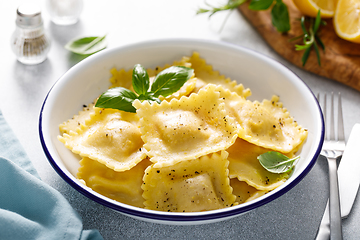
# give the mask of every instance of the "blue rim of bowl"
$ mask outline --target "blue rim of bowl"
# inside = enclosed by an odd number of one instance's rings
[[[93,194],[81,187],[68,176],[63,171],[57,164],[50,153],[45,142],[42,129],[43,127],[42,117],[43,119],[43,111],[51,91],[61,78],[59,78],[51,88],[45,98],[40,111],[39,120],[39,135],[41,144],[44,152],[48,160],[54,169],[60,176],[62,179],[79,192],[90,199],[100,204],[125,214],[152,221],[168,221],[169,223],[184,222],[199,222],[215,220],[219,220],[236,216],[250,211],[268,203],[278,198],[290,190],[300,182],[310,171],[315,164],[320,154],[324,138],[325,127],[323,115],[319,104],[316,100],[317,107],[321,117],[321,134],[320,143],[313,157],[310,162],[302,172],[289,184],[274,194],[259,201],[256,201],[241,208],[231,207],[226,211],[210,211],[206,214],[197,215],[191,214],[184,214],[178,215],[175,213],[172,215],[168,215],[167,212],[155,211],[150,211],[146,212],[139,210],[123,207],[101,198]],[[234,44],[208,40],[166,39],[168,40],[155,40],[137,43],[119,47],[117,48],[123,48],[128,46],[154,42],[155,43],[163,41],[168,42],[172,41],[189,42],[206,42],[216,44],[226,45],[230,47],[253,52],[256,55],[260,55],[260,53]],[[304,82],[297,76],[312,94],[314,99],[316,98],[305,82]],[[278,62],[283,67],[289,70],[292,74],[297,75],[282,64]],[[272,61],[276,61],[267,56],[263,55],[262,56]]]

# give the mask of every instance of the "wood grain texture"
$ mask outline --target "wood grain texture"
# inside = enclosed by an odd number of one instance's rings
[[[292,41],[289,40],[303,33],[299,19],[302,15],[297,9],[291,0],[282,0],[288,6],[290,18],[291,29],[288,33],[284,34],[279,33],[272,25],[270,11],[253,11],[248,9],[248,3],[243,4],[238,8],[241,12],[265,40],[276,52],[289,61],[303,69],[328,78],[340,82],[360,91],[360,44],[352,43],[339,38],[334,31],[332,19],[327,19],[327,26],[322,26],[319,31],[319,35],[325,46],[325,51],[320,50],[321,62],[321,66],[318,65],[315,51],[311,51],[307,63],[303,67],[301,60],[304,51],[295,51],[295,44],[302,44],[302,40]]]

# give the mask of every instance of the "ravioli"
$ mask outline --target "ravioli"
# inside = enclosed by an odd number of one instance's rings
[[[148,155],[157,168],[173,165],[179,162],[197,158],[204,155],[226,149],[234,143],[238,135],[238,129],[233,119],[227,116],[223,101],[219,97],[219,93],[215,91],[215,85],[209,85],[207,88],[200,90],[198,94],[191,94],[190,97],[183,97],[179,100],[173,98],[170,102],[162,101],[160,105],[156,103],[142,102],[136,100],[133,104],[140,119],[141,128],[141,136],[144,142],[144,146],[148,151]]]
[[[278,187],[286,181],[289,177],[289,173],[275,174],[277,173],[271,173],[261,166],[257,157],[261,154],[268,152],[269,150],[250,143],[242,139],[238,138],[234,144],[229,148],[227,150],[229,154],[229,174],[230,178],[236,178],[240,181],[244,181],[251,186],[259,190],[264,190],[269,191],[274,189]],[[287,157],[292,157],[291,155]]]
[[[64,143],[66,147],[82,157],[88,157],[97,161],[116,171],[122,171],[129,170],[147,156],[143,144],[138,124],[138,118],[136,114],[112,109],[105,109],[95,108],[95,113],[91,115],[91,118],[75,132],[71,132],[58,137],[60,141]]]
[[[293,152],[297,150],[299,145],[303,143],[307,136],[307,130],[298,125],[283,106],[278,96],[273,96],[270,101],[264,99],[261,103],[257,101],[252,102],[230,91],[225,89],[221,86],[219,86],[215,89],[220,92],[220,96],[224,99],[226,111],[237,121],[244,130],[239,137],[244,139],[247,141],[259,146],[284,153]]]
[[[225,151],[211,154],[192,160],[184,161],[172,166],[157,168],[153,165],[149,167],[145,170],[143,189],[144,191],[143,196],[145,200],[144,203],[147,209],[171,212],[197,212],[218,209],[235,205],[236,196],[232,194],[232,189],[229,184],[228,171],[227,167],[228,163],[227,157],[228,153]]]
[[[148,159],[145,159],[129,170],[121,172],[117,172],[100,163],[97,161],[85,157],[80,162],[81,167],[79,168],[77,176],[79,180],[83,180],[88,187],[101,194],[114,200],[137,207],[144,207],[144,199],[142,196],[143,192],[142,188],[144,171],[151,163]]]

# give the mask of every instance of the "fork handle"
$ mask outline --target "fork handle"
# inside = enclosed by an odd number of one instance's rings
[[[337,165],[336,158],[334,158],[328,157],[329,176],[330,190],[329,204],[330,216],[330,232],[331,240],[339,239],[343,239],[342,236],[341,212],[340,207],[339,189],[338,184],[337,169]]]

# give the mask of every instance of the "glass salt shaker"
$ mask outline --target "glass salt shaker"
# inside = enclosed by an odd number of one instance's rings
[[[16,56],[18,61],[24,64],[32,65],[41,63],[46,59],[50,48],[50,38],[46,35],[43,24],[40,8],[33,4],[23,4],[18,7],[17,12],[16,24],[16,28],[11,38],[11,45],[12,49]]]
[[[78,20],[82,11],[83,7],[83,1],[81,0],[47,0],[46,2],[46,6],[49,13],[51,17],[52,22],[53,22],[58,25],[68,25],[75,24]]]

